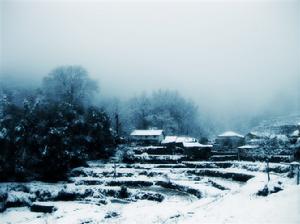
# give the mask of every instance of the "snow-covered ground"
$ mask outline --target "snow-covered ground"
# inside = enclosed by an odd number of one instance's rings
[[[114,177],[114,164],[105,164],[99,161],[91,161],[88,168],[76,168],[67,183],[50,184],[40,182],[22,183],[27,192],[20,192],[19,184],[5,183],[0,184],[0,190],[9,192],[8,195],[12,201],[23,197],[27,200],[31,200],[40,192],[50,192],[52,198],[56,198],[60,191],[75,192],[79,195],[86,195],[80,199],[64,201],[50,199],[45,202],[34,202],[46,205],[53,205],[57,209],[52,213],[31,212],[29,207],[13,207],[0,214],[0,223],[70,223],[74,224],[93,223],[296,223],[300,223],[300,185],[296,185],[295,178],[287,178],[287,165],[274,163],[269,165],[272,170],[269,184],[268,182],[264,163],[232,162],[226,164],[221,162],[204,162],[190,163],[181,167],[176,164],[117,164],[116,177]],[[126,198],[119,198],[115,196],[103,195],[105,191],[119,192],[123,185],[127,186],[130,197]],[[144,200],[135,196],[143,192],[165,196],[161,202],[150,200]],[[266,196],[257,196],[258,192],[264,189],[267,183],[269,190],[281,189],[277,192],[271,193]],[[234,174],[246,175],[249,180],[237,181],[230,177]],[[100,199],[104,199],[106,203],[98,203]],[[199,174],[200,170],[207,171]],[[89,190],[93,192],[87,196]],[[197,165],[195,169],[192,165]]]

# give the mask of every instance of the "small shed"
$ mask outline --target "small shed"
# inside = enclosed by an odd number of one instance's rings
[[[210,156],[213,145],[205,145],[201,144],[198,142],[183,142],[184,151],[187,156],[192,159],[208,159]]]
[[[135,130],[130,134],[130,138],[132,142],[138,143],[153,144],[160,144],[164,139],[165,135],[163,130],[155,130],[152,129],[148,130]]]
[[[248,145],[245,145],[238,147],[238,152],[242,154],[242,155],[246,155],[259,154],[259,145],[252,145],[246,144]]]
[[[260,134],[256,132],[251,131],[250,133],[249,131],[249,133],[245,135],[245,141],[248,142],[252,141],[253,140],[258,140],[264,137]]]

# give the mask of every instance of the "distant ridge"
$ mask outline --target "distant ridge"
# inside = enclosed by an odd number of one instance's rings
[[[285,126],[291,126],[300,124],[300,114],[290,114],[292,115],[283,116],[271,117],[273,118],[263,120],[260,124],[252,129],[252,132],[266,133],[271,134],[278,134],[279,131],[280,133],[280,129],[278,128]]]

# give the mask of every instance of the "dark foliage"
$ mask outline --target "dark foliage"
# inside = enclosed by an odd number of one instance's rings
[[[30,207],[30,209],[33,213],[34,212],[51,213],[57,210],[58,209],[54,206],[52,205],[48,205],[38,204],[36,203],[34,204]]]
[[[209,170],[203,169],[201,170],[188,170],[187,173],[188,174],[203,176],[218,177],[219,177],[227,179],[232,179],[233,181],[246,182],[250,179],[254,177],[253,175],[243,173],[225,172],[220,171],[216,170]]]
[[[104,218],[107,219],[109,218],[113,218],[119,216],[120,214],[116,212],[112,211],[111,211],[107,213]]]
[[[33,91],[33,97],[25,97],[21,105],[14,100],[12,90],[8,90],[0,94],[0,181],[14,180],[25,181],[35,179],[47,181],[57,181],[65,178],[67,173],[71,168],[84,165],[87,158],[106,158],[111,155],[109,149],[114,143],[114,137],[111,132],[109,119],[102,109],[93,106],[87,105],[80,101],[73,100],[71,103],[63,99],[59,100],[59,98],[55,100],[45,96],[47,94],[40,91]],[[74,88],[71,91],[76,92]]]
[[[96,157],[108,157],[109,154],[106,148],[114,143],[113,137],[110,131],[110,125],[109,120],[103,111],[94,107],[85,108],[65,103],[58,103],[40,102],[32,105],[24,104],[23,108],[8,103],[4,111],[4,116],[0,121],[0,129],[1,133],[0,140],[0,146],[1,150],[0,155],[0,173],[3,180],[13,177],[18,180],[36,179],[51,180],[62,179],[70,168],[82,165],[87,158]]]
[[[119,198],[127,198],[131,195],[130,194],[128,191],[126,186],[121,186],[121,188],[119,192]]]
[[[140,200],[147,200],[161,202],[164,200],[164,196],[163,195],[159,193],[145,192],[141,192],[137,193],[134,197],[135,199]]]

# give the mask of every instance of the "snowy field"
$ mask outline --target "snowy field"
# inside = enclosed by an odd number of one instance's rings
[[[296,223],[300,223],[300,185],[296,185],[295,177],[288,177],[289,165],[270,163],[270,182],[267,181],[266,164],[262,163],[238,162],[189,162],[178,164],[116,164],[116,173],[114,164],[105,164],[100,161],[91,161],[88,168],[75,168],[70,175],[69,181],[55,184],[38,182],[24,183],[4,183],[0,184],[0,190],[7,192],[11,207],[4,212],[0,214],[0,223],[72,223],[76,224],[91,223]],[[56,210],[51,213],[32,212],[29,207],[33,204],[54,206]]]

